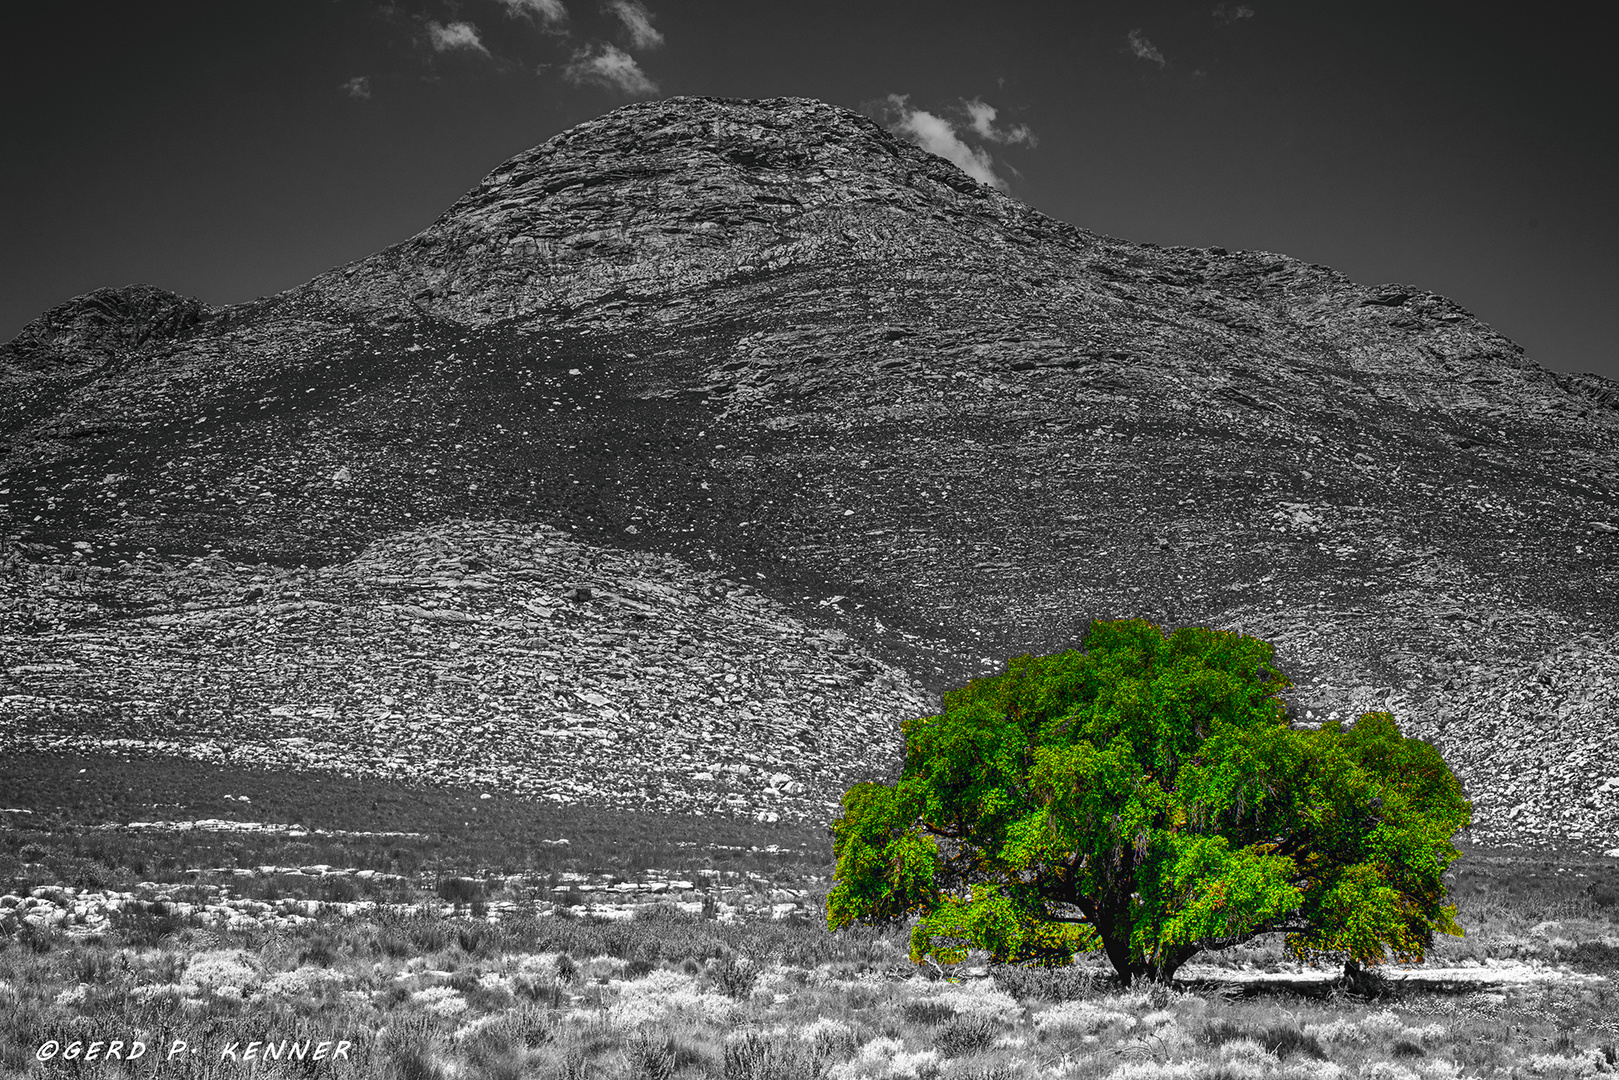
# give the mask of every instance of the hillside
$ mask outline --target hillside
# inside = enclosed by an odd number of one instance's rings
[[[815,816],[858,769],[891,763],[898,720],[932,708],[938,692],[1018,654],[1075,646],[1090,619],[1134,616],[1239,629],[1276,641],[1303,723],[1387,706],[1457,765],[1477,806],[1476,841],[1615,847],[1619,835],[1619,387],[1594,376],[1555,376],[1455,303],[1410,284],[1366,285],[1275,253],[1139,246],[1048,219],[846,110],[808,100],[675,99],[623,107],[508,160],[417,237],[271,298],[220,310],[146,286],[99,291],[53,309],[0,349],[0,518],[11,538],[0,588],[0,743],[118,747],[426,773],[564,799],[637,797],[675,808]],[[596,731],[608,734],[601,782],[567,784]],[[809,757],[772,750],[798,724],[817,737]],[[713,773],[722,750],[753,774]]]

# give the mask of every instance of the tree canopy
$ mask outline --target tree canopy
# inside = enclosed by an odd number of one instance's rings
[[[1421,959],[1437,932],[1460,935],[1453,906],[1445,906],[1444,872],[1459,854],[1451,840],[1472,818],[1458,782],[1431,744],[1402,736],[1390,713],[1364,713],[1350,728],[1331,721],[1314,730],[1291,726],[1280,692],[1292,684],[1272,667],[1273,646],[1249,636],[1188,626],[1166,634],[1143,619],[1091,623],[1082,651],[1013,658],[1006,671],[943,694],[943,713],[906,721],[904,769],[896,785],[864,783],[847,790],[833,831],[836,868],[827,903],[829,928],[919,916],[911,936],[912,961],[958,962],[974,947],[1002,961],[1068,963],[1075,952],[1103,949],[1122,980],[1166,981],[1195,954],[1282,931],[1299,957],[1333,957],[1362,964]]]

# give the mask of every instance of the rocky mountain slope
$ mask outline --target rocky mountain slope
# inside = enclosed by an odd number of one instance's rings
[[[749,813],[819,814],[865,748],[893,749],[896,722],[1012,654],[1075,646],[1090,619],[1130,616],[1238,628],[1276,641],[1304,723],[1388,706],[1456,763],[1476,804],[1482,842],[1619,845],[1619,386],[1594,376],[1555,376],[1455,303],[1409,284],[1366,285],[1278,254],[1133,245],[1046,218],[850,112],[811,100],[673,99],[624,107],[511,159],[415,238],[277,296],[220,311],[147,287],[95,292],[53,309],[0,350],[0,515],[13,539],[0,594],[0,739],[12,745],[126,738],[189,754],[228,744],[281,755],[287,735],[322,741],[305,755],[406,771],[431,757],[458,775],[562,798],[651,797],[681,808],[723,806],[728,795],[679,795],[742,718],[762,749],[795,714],[826,736],[801,799],[737,791]],[[590,793],[564,785],[582,742],[545,733],[593,725],[616,737]],[[594,590],[653,608],[640,632]],[[563,601],[585,563],[604,568],[587,601]],[[184,708],[189,721],[150,731],[126,720]],[[670,702],[702,699],[719,671],[739,677],[695,712]],[[638,737],[710,723],[711,742]]]

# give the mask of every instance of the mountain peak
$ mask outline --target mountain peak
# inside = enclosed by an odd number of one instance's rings
[[[476,324],[526,314],[554,305],[573,306],[616,291],[645,296],[678,291],[751,271],[769,271],[838,259],[889,258],[931,247],[986,241],[1012,224],[1039,215],[853,111],[804,97],[757,100],[679,97],[628,105],[569,130],[499,165],[425,231],[402,244],[316,280],[317,290],[347,306],[420,311]]]

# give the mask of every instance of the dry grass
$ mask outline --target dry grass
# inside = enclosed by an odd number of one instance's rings
[[[830,934],[818,927],[764,922],[720,924],[664,906],[619,923],[583,918],[514,918],[502,923],[421,915],[318,921],[291,931],[227,934],[183,926],[152,942],[116,931],[100,939],[13,940],[0,947],[0,1076],[145,1076],[179,1039],[202,1050],[164,1063],[164,1076],[243,1076],[246,1066],[219,1056],[234,1042],[239,1056],[252,1043],[351,1041],[345,1060],[321,1062],[319,1075],[408,1079],[557,1077],[758,1080],[855,1080],[859,1078],[1261,1078],[1374,1077],[1409,1080],[1465,1075],[1580,1076],[1619,1072],[1619,993],[1608,983],[1377,1002],[1276,997],[1246,1000],[1158,989],[1126,993],[1085,972],[992,968],[986,978],[929,978],[906,960],[902,931]],[[66,1046],[116,1038],[147,1042],[148,1058],[139,1062],[37,1062],[34,1052],[49,1039]],[[307,1076],[313,1063],[281,1059],[255,1065],[255,1077]]]
[[[907,962],[904,930],[829,934],[820,924],[721,922],[664,905],[617,923],[581,915],[480,917],[498,900],[525,911],[568,871],[636,876],[651,867],[706,881],[721,867],[823,895],[831,857],[824,833],[799,827],[615,816],[480,799],[470,793],[383,790],[334,780],[294,809],[272,775],[254,781],[250,817],[338,829],[402,829],[428,834],[420,841],[352,837],[297,840],[198,834],[131,836],[95,830],[97,821],[159,816],[150,805],[64,805],[33,772],[33,814],[0,839],[0,888],[160,880],[173,898],[199,900],[224,876],[186,874],[187,868],[325,863],[405,874],[400,880],[322,879],[281,874],[228,880],[236,897],[376,900],[406,907],[276,929],[213,930],[188,917],[147,911],[121,915],[103,936],[73,937],[25,925],[0,943],[0,1076],[310,1076],[312,1062],[281,1059],[252,1066],[219,1058],[230,1044],[352,1042],[344,1060],[320,1062],[318,1075],[428,1080],[721,1077],[725,1080],[846,1080],[909,1077],[949,1080],[1344,1077],[1416,1080],[1453,1076],[1580,1076],[1619,1072],[1619,861],[1469,849],[1450,881],[1467,937],[1439,940],[1432,958],[1442,963],[1545,962],[1609,976],[1611,981],[1372,1002],[1275,994],[1246,999],[1209,992],[1120,993],[1096,962],[1051,971],[989,966],[987,978],[950,978]],[[248,773],[212,775],[186,765],[160,775],[178,799],[196,816],[218,791],[248,791]],[[35,1061],[39,1045],[144,1040],[148,1057],[136,1062]],[[1198,961],[1259,972],[1290,967],[1280,939],[1264,939]],[[459,905],[455,918],[408,910],[422,900]],[[520,889],[488,875],[517,870],[533,875]],[[160,1061],[177,1039],[204,1050]],[[535,837],[573,836],[570,849],[537,845]],[[771,842],[792,849],[784,855],[754,850]]]

